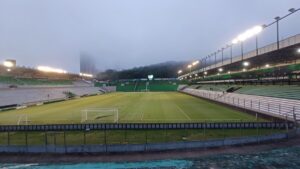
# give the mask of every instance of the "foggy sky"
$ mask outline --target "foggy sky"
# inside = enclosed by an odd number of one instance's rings
[[[280,16],[287,14],[287,10],[291,8],[300,8],[300,0],[0,0],[0,61],[9,58],[17,60],[17,64],[33,67],[40,65],[45,65],[65,69],[71,72],[79,72],[79,56],[80,52],[88,53],[96,58],[97,67],[102,71],[108,68],[123,69],[167,61],[179,61],[199,59],[218,49],[230,41],[238,34],[253,26],[271,22],[275,16]],[[282,27],[283,32],[281,38],[294,34],[296,29],[300,34],[300,18],[298,13],[291,21]]]

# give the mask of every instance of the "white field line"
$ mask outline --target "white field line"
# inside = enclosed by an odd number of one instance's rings
[[[141,112],[141,121],[143,121],[143,118],[144,114],[145,113]]]
[[[17,125],[20,125],[20,123],[24,115],[25,114],[23,114],[19,116],[18,120]]]
[[[175,103],[176,108],[183,114],[186,116],[184,117],[186,117],[190,120],[192,120],[180,107],[176,104]]]

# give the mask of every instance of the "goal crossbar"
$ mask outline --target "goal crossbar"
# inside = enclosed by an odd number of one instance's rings
[[[119,113],[118,108],[88,108],[81,110],[82,116],[81,123],[83,123],[89,120],[96,120],[94,119],[89,119],[89,114],[91,117],[90,113],[92,112],[96,113],[98,112],[97,116],[98,115],[107,115],[107,113],[112,113],[109,115],[113,115],[114,116],[114,120],[113,120],[116,124],[118,121],[119,117]]]

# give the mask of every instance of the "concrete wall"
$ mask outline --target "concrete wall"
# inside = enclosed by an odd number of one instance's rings
[[[55,145],[23,146],[12,145],[6,146],[0,146],[0,153],[61,153],[59,154],[68,153],[110,153],[141,152],[159,151],[172,150],[188,149],[201,148],[209,148],[226,146],[241,145],[247,144],[260,143],[270,141],[286,139],[290,137],[290,134],[284,133],[280,133],[276,134],[263,136],[255,136],[235,138],[217,139],[213,140],[199,141],[171,142],[169,143],[162,143],[140,144],[126,144],[104,145],[81,145],[69,146]]]

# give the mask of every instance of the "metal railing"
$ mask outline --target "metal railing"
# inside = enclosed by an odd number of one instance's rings
[[[236,94],[226,93],[211,91],[192,89],[188,89],[188,88],[183,91],[190,94],[201,97],[220,102],[242,108],[266,114],[271,115],[292,121],[295,121],[300,120],[300,106],[296,106],[294,102],[296,101],[289,103],[288,99],[271,98],[251,95]],[[276,101],[279,101],[280,99],[280,103],[276,103]],[[259,99],[261,99],[266,99],[263,101]],[[248,99],[244,98],[246,97],[250,99]],[[299,100],[299,105],[300,105],[300,101]]]
[[[286,127],[290,128],[294,128],[294,123],[288,122],[258,122],[260,121],[252,122],[248,122],[239,121],[235,122],[202,122],[198,123],[194,122],[188,123],[106,123],[84,124],[60,124],[38,125],[0,125],[0,132],[4,132],[27,131],[79,131],[102,130],[147,130],[168,129],[251,129],[255,128],[270,129],[270,128],[277,129],[281,129]]]

